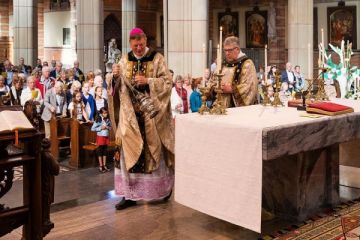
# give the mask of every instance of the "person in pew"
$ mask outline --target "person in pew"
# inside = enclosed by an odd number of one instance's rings
[[[79,69],[80,64],[78,60],[75,60],[73,66],[73,68],[68,70],[72,70],[74,73],[74,80],[76,80],[80,82],[81,83],[85,82],[84,81],[84,74],[80,68]]]
[[[90,121],[94,121],[94,117],[96,112],[95,104],[95,100],[93,96],[90,94],[89,93],[90,88],[88,82],[84,82],[82,89],[82,100],[85,106],[85,110],[88,118]]]
[[[95,76],[93,72],[91,71],[90,70],[87,74],[86,79],[86,81],[89,85],[89,92],[91,95],[92,89],[95,89],[94,84],[94,80]],[[96,97],[94,96],[96,95],[92,94],[93,97]]]
[[[56,79],[60,76],[63,65],[60,61],[57,61],[56,64],[55,69],[53,69],[50,73],[50,77],[51,77],[55,79]]]
[[[57,81],[61,81],[64,85],[64,89],[65,91],[69,89],[70,89],[71,84],[70,83],[67,75],[67,71],[64,69],[63,68],[60,72],[60,74],[58,78],[57,77]]]
[[[44,121],[45,135],[46,138],[50,138],[50,121],[53,115],[57,117],[66,117],[67,115],[67,103],[65,94],[63,90],[63,83],[57,81],[54,86],[53,88],[46,92],[44,100],[44,109],[41,117]]]
[[[103,107],[100,110],[96,120],[93,124],[91,128],[91,130],[96,132],[97,133],[96,140],[96,144],[98,147],[96,150],[98,158],[99,164],[99,172],[103,173],[111,170],[106,166],[107,150],[108,145],[110,141],[109,138],[110,131],[111,127],[111,123],[108,115],[108,111],[107,108]]]
[[[111,104],[109,111],[117,146],[121,148],[120,169],[115,168],[115,193],[123,198],[114,208],[121,210],[136,205],[136,201],[168,200],[171,195],[174,182],[174,127],[171,114],[170,100],[172,85],[171,76],[163,55],[148,47],[146,34],[139,28],[133,28],[130,33],[129,40],[131,51],[127,54],[123,55],[119,63],[121,71],[120,76],[112,79],[111,87],[113,91],[108,97]],[[140,97],[151,105],[156,105],[159,111],[154,114],[146,108],[141,108]]]
[[[201,95],[199,88],[202,81],[202,78],[193,78],[192,81],[192,89],[193,91],[190,96],[190,106],[191,112],[198,112],[198,111],[202,104]]]
[[[81,83],[79,81],[75,81],[71,84],[71,88],[66,91],[66,98],[68,103],[72,102],[72,98],[74,93],[77,91],[81,91]]]
[[[104,81],[102,77],[100,76],[95,76],[94,83],[94,88],[90,89],[90,94],[94,96],[95,96],[95,88],[98,87],[102,87],[102,98],[106,99],[106,100],[108,99],[107,95],[107,91],[105,87],[104,86]]]
[[[44,98],[44,97],[48,90],[49,90],[54,86],[56,81],[54,78],[50,77],[50,68],[45,66],[45,67],[42,68],[42,74],[40,78],[36,80],[36,88],[38,88],[41,92],[42,97]]]
[[[14,74],[13,79],[13,84],[10,89],[10,93],[11,105],[21,105],[21,99],[20,101],[22,91],[23,89],[23,84],[22,80],[19,76],[18,74]]]
[[[26,102],[31,100],[32,101],[37,105],[37,111],[39,114],[40,110],[40,106],[42,105],[43,101],[40,90],[37,88],[35,83],[36,81],[34,76],[29,76],[27,79],[27,88],[23,89],[21,94],[20,101],[22,106],[26,106],[25,105]]]
[[[10,105],[10,89],[5,83],[5,79],[1,74],[0,77],[0,99],[2,102],[0,105],[2,104],[5,105]]]
[[[80,91],[75,91],[73,95],[72,101],[69,105],[68,108],[70,115],[71,118],[75,118],[81,123],[85,122],[89,122],[89,119],[85,110],[85,106],[82,100],[82,95]]]
[[[103,87],[101,86],[97,86],[95,89],[95,120],[99,114],[101,108],[106,107],[104,108],[108,109],[108,103],[106,99],[104,98],[103,97]]]

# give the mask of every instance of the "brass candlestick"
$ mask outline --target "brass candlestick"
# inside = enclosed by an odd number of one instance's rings
[[[210,111],[210,114],[221,115],[225,115],[226,113],[226,109],[223,102],[222,98],[222,94],[223,92],[221,88],[221,80],[224,75],[220,72],[216,74],[214,74],[218,82],[217,86],[214,91],[218,94],[216,94],[216,99],[213,105],[213,107]]]
[[[329,99],[325,91],[325,89],[324,84],[325,86],[324,79],[324,74],[327,70],[327,68],[323,68],[320,70],[322,70],[320,74],[322,76],[318,78],[318,90],[315,96],[315,100],[321,101],[322,100],[329,100]]]
[[[313,93],[313,81],[314,83],[313,79],[305,79],[308,83],[308,88],[304,91],[302,92],[302,96],[306,98],[307,99],[309,99],[314,98]]]
[[[202,102],[202,106],[200,108],[198,112],[200,113],[198,114],[204,114],[206,112],[210,112],[210,110],[207,106],[206,102],[208,97],[210,93],[210,89],[212,88],[208,87],[204,86],[205,87],[200,87],[199,89],[202,95],[201,98]]]
[[[275,72],[275,88],[274,99],[272,103],[270,104],[275,107],[279,106],[283,106],[282,102],[281,101],[279,96],[279,92],[281,87],[280,77],[281,77],[280,73],[278,72],[279,71]]]
[[[272,85],[271,84],[267,84],[267,80],[264,81],[265,85],[264,84],[263,88],[264,97],[262,105],[265,106],[271,105],[271,103],[270,99],[268,95],[268,87]]]

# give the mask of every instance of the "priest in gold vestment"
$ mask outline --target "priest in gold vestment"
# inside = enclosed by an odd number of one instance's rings
[[[174,181],[174,131],[171,113],[170,99],[172,86],[171,77],[163,56],[146,46],[146,35],[140,28],[134,28],[130,33],[130,43],[131,51],[122,57],[118,65],[113,67],[113,80],[108,84],[109,98],[109,110],[113,128],[115,132],[116,143],[120,148],[120,162],[115,169],[115,193],[123,198],[115,207],[119,210],[135,205],[138,200],[150,201],[163,199],[167,200],[171,194]],[[141,101],[137,98],[139,95],[149,97],[158,110],[157,116],[152,116],[142,108]]]
[[[257,95],[258,91],[257,89],[258,81],[256,75],[256,70],[253,61],[246,56],[241,50],[240,47],[239,38],[232,36],[226,38],[223,45],[223,49],[225,53],[225,60],[222,66],[222,72],[224,75],[221,82],[221,87],[223,92],[222,97],[223,102],[225,107],[235,107],[251,105],[256,103]]]

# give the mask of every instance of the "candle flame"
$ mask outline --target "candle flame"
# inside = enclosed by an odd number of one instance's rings
[[[224,30],[223,29],[222,25],[221,27],[220,25],[220,31]]]

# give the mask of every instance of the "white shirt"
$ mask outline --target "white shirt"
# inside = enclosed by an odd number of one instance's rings
[[[286,71],[287,73],[289,84],[290,85],[292,86],[294,82],[294,76],[293,72],[289,71]]]
[[[175,87],[172,88],[171,97],[171,102],[172,116],[174,117],[178,114],[179,114],[184,111],[183,107],[183,103],[181,98],[178,94]],[[178,105],[181,104],[181,108],[180,109],[176,109],[177,104]]]
[[[28,88],[23,89],[21,94],[20,101],[21,105],[24,106],[26,102],[30,100],[32,97],[32,90],[29,89],[31,88],[26,87]],[[43,101],[40,90],[38,88],[34,88],[34,92],[35,91],[37,95],[34,99],[34,101],[36,101],[40,103],[40,105],[41,105]]]

